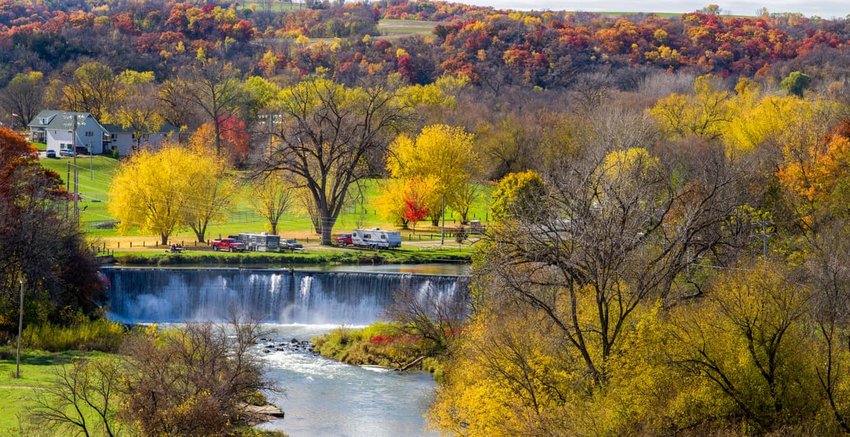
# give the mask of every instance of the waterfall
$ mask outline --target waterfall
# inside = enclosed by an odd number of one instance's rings
[[[250,316],[263,322],[276,323],[333,324],[367,324],[381,319],[387,306],[392,303],[394,293],[404,289],[412,289],[419,299],[437,299],[447,301],[466,298],[466,278],[458,276],[363,272],[302,271],[261,269],[198,268],[104,268],[103,273],[112,281],[106,304],[111,317],[129,322],[225,321],[233,315]]]

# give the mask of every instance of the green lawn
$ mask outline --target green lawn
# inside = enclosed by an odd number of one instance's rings
[[[109,184],[120,161],[104,156],[78,158],[80,202],[80,220],[85,231],[92,237],[108,239],[118,237],[120,233],[115,229],[103,228],[103,224],[116,220],[107,211]],[[350,194],[351,204],[339,217],[335,226],[335,233],[343,233],[356,228],[380,227],[387,229],[396,227],[378,215],[373,202],[380,191],[381,180],[371,179],[362,181],[360,188],[352,188]],[[253,211],[246,191],[237,199],[236,206],[225,222],[211,224],[206,235],[212,238],[246,232],[260,232],[266,229],[266,221]],[[278,226],[282,237],[303,239],[312,235],[312,224],[307,214],[296,207],[283,216]],[[480,196],[471,209],[470,218],[487,222],[489,218],[489,208],[492,191],[491,185],[482,185]],[[65,182],[71,158],[56,159],[41,159],[42,165],[57,172]],[[182,229],[173,236],[173,241],[194,242],[196,235],[189,229]],[[157,240],[154,236],[134,230],[129,233],[129,237],[151,236],[148,241],[136,241],[135,245],[152,244]],[[453,226],[461,220],[456,212],[447,209],[446,218],[447,226]],[[426,230],[431,224],[427,222],[419,222],[417,230]],[[404,230],[405,237],[411,233]],[[73,192],[73,183],[69,188]],[[125,244],[121,249],[127,248]]]
[[[418,35],[428,36],[433,34],[433,30],[439,22],[431,21],[403,20],[398,19],[381,19],[378,24],[378,29],[385,38],[392,39]]]
[[[19,416],[26,420],[24,416],[36,406],[35,399],[38,390],[51,384],[55,373],[62,365],[70,363],[74,358],[106,356],[102,353],[90,353],[74,351],[56,353],[37,351],[26,351],[22,353],[21,379],[14,378],[15,363],[14,350],[10,347],[0,348],[0,406],[0,435],[18,435]]]

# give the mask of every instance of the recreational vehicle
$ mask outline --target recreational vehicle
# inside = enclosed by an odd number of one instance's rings
[[[280,236],[276,235],[270,235],[264,232],[265,233],[240,233],[238,236],[238,240],[243,243],[248,251],[269,252],[276,252],[280,250]]]
[[[397,231],[388,231],[382,230],[375,228],[377,229],[365,230],[361,229],[355,230],[351,233],[352,244],[359,247],[382,248],[392,248],[401,246],[401,233]]]

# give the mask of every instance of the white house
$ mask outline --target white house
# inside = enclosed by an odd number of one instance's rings
[[[101,154],[104,150],[104,144],[107,139],[108,131],[89,113],[46,110],[40,112],[29,124],[33,142],[45,142],[47,150],[52,150],[58,155],[61,150],[72,150],[74,146],[83,147],[91,154]],[[76,135],[76,141],[72,141],[73,126],[75,116],[77,120]]]
[[[108,151],[117,149],[120,156],[127,156],[137,149],[144,148],[155,148],[160,146],[164,140],[173,135],[177,135],[179,129],[173,125],[167,124],[162,125],[158,132],[138,134],[131,129],[123,127],[119,125],[107,124],[102,125],[109,133],[108,138],[109,142],[105,145],[105,149]]]
[[[46,143],[46,149],[55,151],[58,156],[61,150],[73,150],[72,140],[73,120],[77,116],[76,147],[84,147],[90,154],[99,154],[116,150],[120,156],[127,156],[138,148],[157,147],[169,136],[179,131],[176,127],[166,124],[161,127],[158,132],[139,134],[138,138],[135,132],[117,125],[101,124],[89,113],[42,110],[29,124],[32,141]]]

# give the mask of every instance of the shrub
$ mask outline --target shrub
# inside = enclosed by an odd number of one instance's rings
[[[86,319],[77,322],[69,326],[60,326],[49,323],[28,326],[24,331],[23,338],[26,347],[50,351],[79,350],[94,350],[108,352],[117,351],[122,342],[127,329],[122,325],[103,318],[99,318],[93,321]]]

